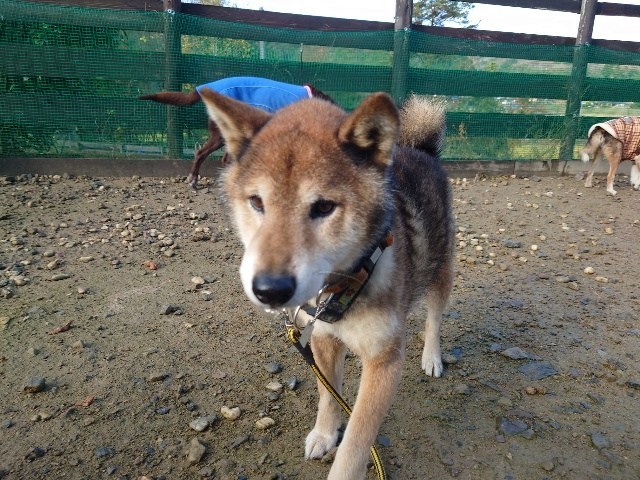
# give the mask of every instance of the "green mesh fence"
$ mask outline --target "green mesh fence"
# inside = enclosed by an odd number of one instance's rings
[[[191,158],[194,149],[206,139],[206,116],[202,105],[178,108],[137,100],[138,95],[163,90],[191,90],[194,86],[228,76],[249,75],[300,84],[311,83],[349,110],[372,91],[390,92],[399,101],[412,92],[446,98],[448,105],[445,160],[550,160],[560,158],[563,147],[575,159],[590,124],[613,117],[640,114],[640,54],[585,47],[527,45],[464,40],[415,32],[320,32],[261,27],[183,15],[78,8],[5,0],[0,5],[0,157],[20,157]]]

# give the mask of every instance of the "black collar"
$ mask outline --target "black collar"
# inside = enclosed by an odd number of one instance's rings
[[[370,279],[376,265],[385,249],[393,244],[393,238],[390,229],[386,229],[382,238],[373,245],[360,259],[347,277],[335,283],[327,285],[324,289],[324,293],[329,293],[329,297],[322,301],[320,307],[314,307],[308,304],[303,305],[301,309],[315,319],[330,323],[334,323],[341,319],[362,291]]]

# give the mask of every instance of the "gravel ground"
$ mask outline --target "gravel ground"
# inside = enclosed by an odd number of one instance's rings
[[[299,356],[287,345],[281,324],[254,308],[243,295],[237,272],[242,252],[213,187],[193,192],[178,178],[0,177],[0,479],[321,479],[329,472],[327,462],[303,461],[303,442],[314,421],[316,402],[315,381]],[[443,349],[447,366],[443,379],[428,378],[420,369],[422,315],[420,309],[410,318],[407,361],[400,389],[379,437],[380,451],[390,479],[640,479],[640,326],[638,322],[640,257],[631,254],[640,231],[640,210],[631,207],[639,197],[620,176],[617,198],[607,197],[602,179],[590,191],[573,177],[454,179],[453,184],[458,239],[455,287],[443,326]],[[348,358],[345,395],[352,403],[356,392],[359,366],[356,358]]]

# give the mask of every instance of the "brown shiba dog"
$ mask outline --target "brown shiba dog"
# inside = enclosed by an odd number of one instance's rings
[[[303,304],[313,305],[319,291],[328,286],[329,290],[346,279],[359,284],[362,263],[375,262],[369,278],[341,318],[324,321],[322,316],[315,322],[310,344],[318,366],[336,389],[341,392],[345,356],[349,349],[362,359],[362,375],[355,405],[329,474],[328,479],[359,480],[365,478],[369,452],[400,381],[405,353],[405,320],[413,303],[425,296],[428,309],[422,365],[427,374],[438,378],[443,372],[439,340],[441,317],[453,284],[454,227],[449,181],[437,158],[444,127],[444,108],[416,97],[402,110],[403,121],[390,97],[380,92],[367,97],[350,115],[331,102],[318,99],[301,100],[271,115],[204,88],[201,94],[211,119],[217,124],[226,142],[229,162],[223,175],[224,192],[237,230],[245,248],[240,270],[243,287],[250,300],[265,310],[293,309]],[[340,407],[319,382],[319,406],[315,426],[305,440],[305,457],[319,459],[336,445],[341,421]],[[306,312],[293,318],[301,330],[312,319]]]
[[[636,164],[632,167],[631,182],[635,190],[640,187],[640,180],[637,175],[640,167],[640,117],[622,117],[607,122],[595,124],[589,129],[587,142],[581,153],[583,162],[588,162],[592,158],[592,165],[585,181],[585,187],[592,187],[592,180],[595,167],[601,156],[609,161],[609,170],[607,178],[607,192],[612,195],[616,195],[617,191],[613,187],[614,178],[618,167],[621,162],[627,160],[633,160]]]

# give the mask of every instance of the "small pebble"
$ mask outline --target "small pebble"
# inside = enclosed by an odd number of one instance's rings
[[[299,381],[298,380],[294,375],[287,380],[287,386],[289,389],[290,390],[295,390],[298,385]]]
[[[204,301],[211,301],[213,298],[213,294],[211,291],[207,290],[203,290],[201,293]]]
[[[187,455],[188,462],[192,464],[196,464],[200,462],[206,452],[206,447],[202,444],[198,438],[192,438]]]
[[[45,378],[41,377],[30,377],[26,383],[23,387],[23,391],[26,393],[37,393],[42,391],[45,389],[46,383]]]
[[[198,417],[189,423],[190,428],[198,432],[201,432],[205,430],[209,427],[210,423],[208,417]]]
[[[177,305],[171,304],[167,304],[162,307],[160,311],[160,315],[171,315],[169,314],[181,315],[184,313],[181,307]]]
[[[38,458],[42,457],[46,454],[46,450],[40,447],[34,447],[30,449],[29,450],[25,456],[25,459],[31,462]]]
[[[70,278],[72,276],[69,274],[63,273],[61,274],[57,274],[52,276],[51,279],[53,281],[58,281]]]
[[[110,447],[99,447],[94,450],[94,457],[97,458],[101,458],[110,457],[114,455],[116,453],[114,448]]]
[[[283,386],[281,383],[277,382],[269,382],[266,386],[267,389],[273,392],[278,392],[276,393],[282,392],[283,388]]]
[[[535,395],[539,394],[542,395],[546,394],[546,388],[544,387],[539,387],[528,385],[530,386],[526,386],[524,390],[526,394],[531,395]]]
[[[61,264],[60,260],[56,259],[47,263],[46,268],[49,270],[53,270],[59,267]]]
[[[442,356],[442,362],[445,364],[449,365],[453,365],[458,363],[458,357],[450,353],[443,353]]]
[[[156,382],[161,381],[169,377],[169,374],[165,372],[158,372],[151,374],[147,379],[151,382]]]
[[[265,430],[270,428],[275,425],[275,420],[269,417],[263,417],[255,422],[255,426],[259,429],[261,430]]]
[[[282,366],[276,361],[270,361],[272,362],[268,362],[265,366],[267,372],[271,374],[276,374],[281,372],[282,370]]]
[[[600,432],[596,432],[591,435],[591,440],[593,445],[599,450],[606,448],[610,448],[612,445],[610,440]]]
[[[230,407],[224,406],[222,407],[221,408],[221,413],[224,418],[231,420],[235,420],[240,417],[241,411],[239,407]]]
[[[454,386],[453,391],[455,394],[464,395],[470,395],[471,393],[471,389],[468,384],[461,383],[463,384],[458,384]]]

